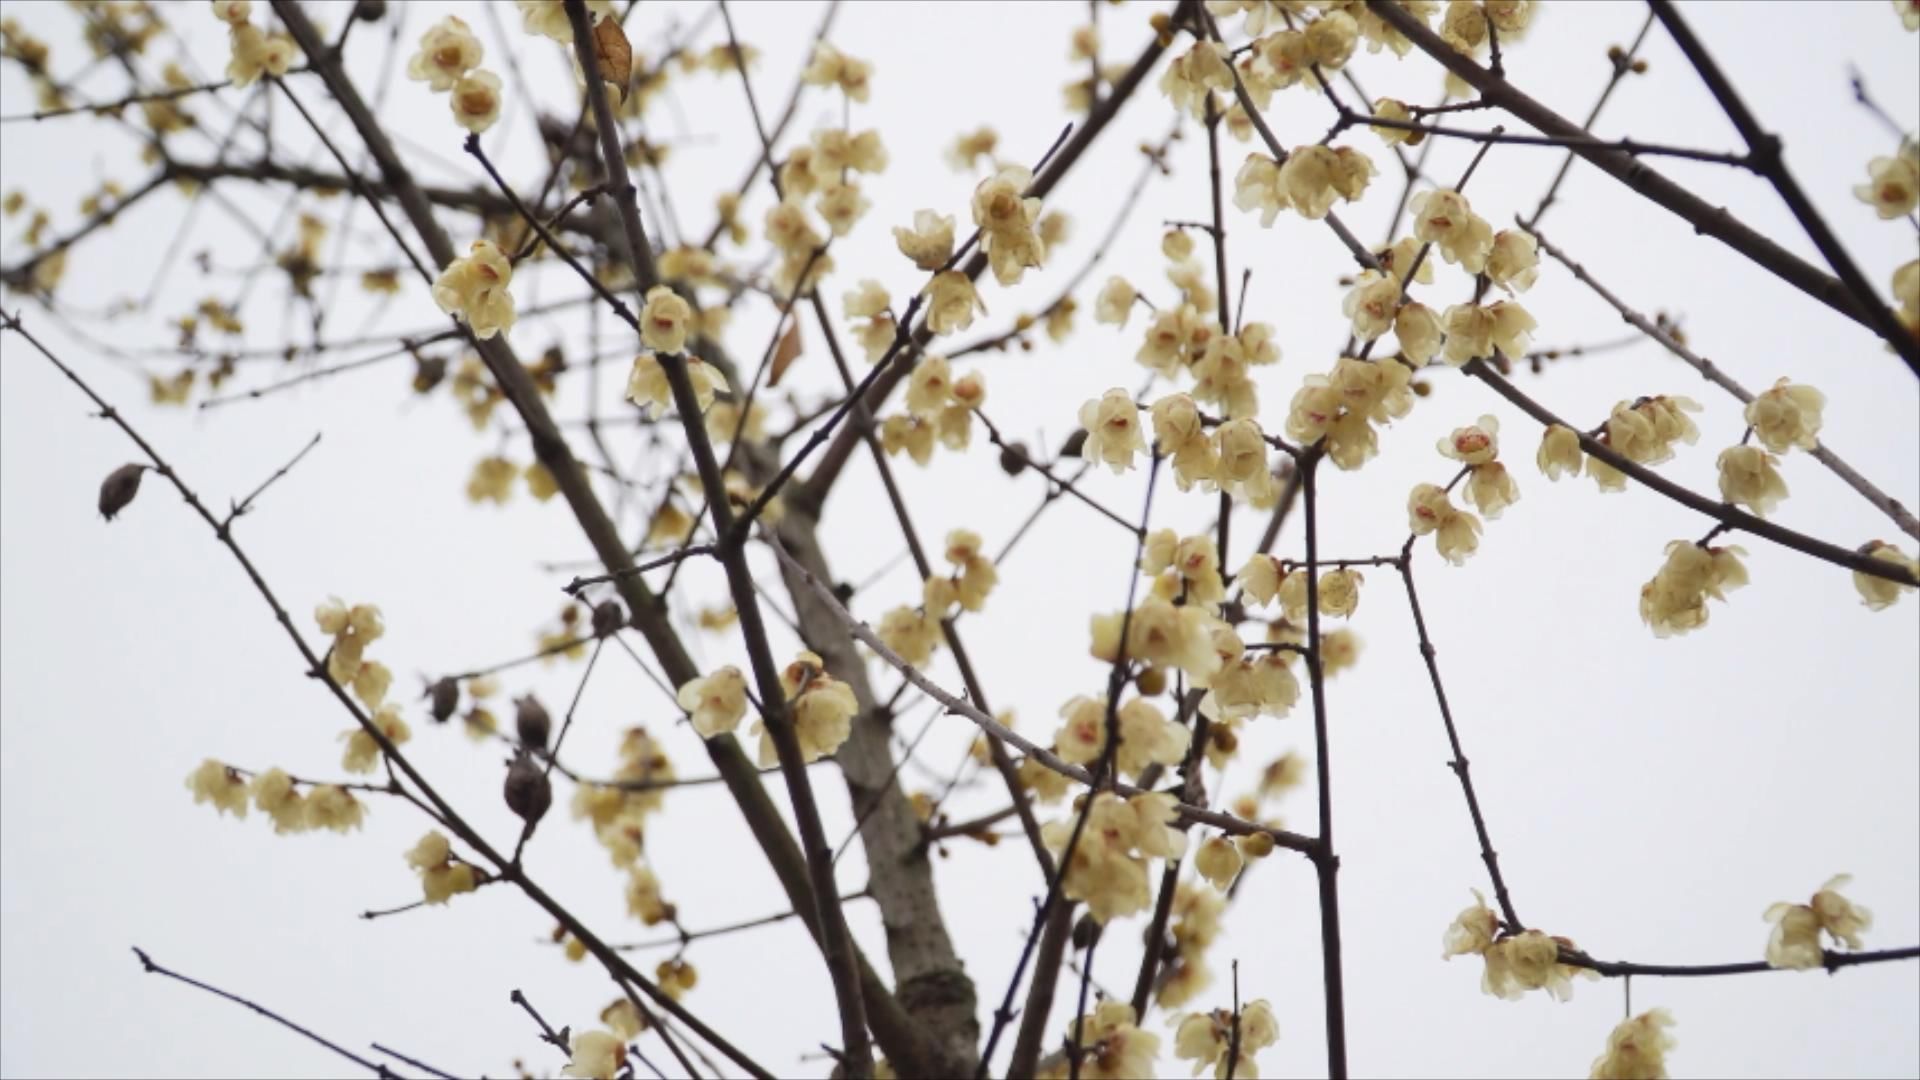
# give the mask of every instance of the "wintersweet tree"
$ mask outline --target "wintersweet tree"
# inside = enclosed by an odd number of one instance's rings
[[[1920,331],[1920,145],[1912,134],[1920,6],[1543,5],[1529,0],[1226,0],[1002,6],[96,1],[5,7],[4,368],[8,440],[9,760],[8,786],[105,804],[133,861],[165,824],[170,875],[139,875],[137,904],[192,913],[62,926],[142,968],[81,965],[133,1013],[181,995],[140,968],[248,1006],[278,1024],[254,1070],[357,1069],[380,1075],[1131,1076],[1451,1072],[1894,1071],[1917,1067],[1915,689]],[[95,1063],[30,995],[56,975],[25,937],[8,937],[9,1070],[240,1069],[215,1051],[251,1020],[194,1012],[162,1054]],[[84,893],[86,872],[25,854],[27,796],[7,802],[9,895],[40,911]],[[64,817],[31,826],[96,860],[105,825]],[[263,1059],[305,1038],[333,1059]],[[143,687],[149,665],[207,675]]]

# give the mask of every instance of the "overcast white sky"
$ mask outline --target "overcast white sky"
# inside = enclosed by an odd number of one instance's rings
[[[354,915],[418,895],[402,855],[427,826],[403,804],[375,804],[363,833],[282,838],[192,805],[181,780],[203,757],[335,776],[344,716],[309,680],[245,577],[156,480],[111,528],[93,510],[99,478],[136,454],[40,357],[8,335],[0,368],[0,1074],[332,1075],[345,1063],[231,1005],[141,974],[128,947],[261,1002],[359,1050],[375,1039],[460,1074],[563,1065],[507,1000],[520,987],[555,1024],[587,1025],[614,993],[602,975],[547,946],[548,920],[506,888],[372,924]],[[1748,537],[1752,581],[1691,637],[1655,641],[1635,607],[1669,540],[1704,533],[1700,517],[1643,489],[1601,498],[1586,480],[1549,484],[1530,464],[1538,428],[1477,383],[1443,372],[1365,470],[1326,477],[1324,552],[1361,555],[1398,547],[1409,486],[1451,474],[1433,440],[1485,412],[1498,416],[1524,500],[1487,528],[1479,556],[1458,569],[1417,548],[1422,599],[1492,833],[1524,918],[1603,957],[1678,964],[1759,959],[1771,902],[1802,901],[1832,873],[1855,873],[1849,895],[1875,912],[1869,948],[1920,942],[1920,604],[1868,613],[1842,571]],[[207,412],[148,409],[141,369],[74,339],[29,303],[25,318],[140,426],[214,506],[248,491],[317,431],[324,441],[238,528],[243,543],[296,615],[332,594],[382,605],[390,632],[375,648],[410,695],[418,678],[522,655],[558,611],[566,575],[538,568],[587,550],[561,504],[472,508],[463,497],[468,469],[500,439],[475,436],[444,391],[417,401],[398,360],[255,403]],[[1367,1075],[1583,1075],[1623,1008],[1620,983],[1580,983],[1572,1003],[1484,997],[1475,960],[1439,961],[1441,931],[1485,880],[1397,579],[1370,572],[1353,626],[1366,642],[1360,665],[1330,688],[1352,1067]],[[1681,316],[1693,345],[1755,390],[1787,375],[1829,394],[1825,441],[1895,497],[1920,506],[1920,403],[1912,376],[1867,333],[1582,164],[1542,228],[1629,302]],[[962,214],[974,178],[949,171],[940,153],[956,132],[991,123],[1011,158],[1031,160],[1058,134],[1068,35],[1086,6],[847,4],[833,40],[875,64],[873,100],[853,120],[881,130],[892,157],[828,293],[873,276],[899,296],[918,284],[888,234],[921,206]],[[1909,130],[1920,98],[1920,44],[1878,3],[1685,4],[1684,12],[1786,151],[1801,182],[1877,287],[1917,250],[1910,225],[1879,220],[1849,193],[1894,140],[1848,96],[1849,65]],[[1710,980],[1635,980],[1633,1008],[1669,1007],[1678,1019],[1675,1075],[1913,1075],[1920,1070],[1920,964]],[[1103,678],[1085,652],[1086,612],[1120,606],[1131,538],[1064,500],[1007,563],[989,610],[961,624],[993,700],[1043,739],[1060,703]],[[995,422],[1056,446],[1083,399],[1138,380],[1137,333],[1091,325],[1092,291],[1113,271],[1165,298],[1158,221],[1206,215],[1205,142],[1191,132],[1082,296],[1083,328],[1065,345],[983,360]],[[836,1033],[818,957],[796,925],[696,945],[700,984],[687,1003],[778,1073],[824,1074],[816,1046]],[[1323,1073],[1318,935],[1310,866],[1278,854],[1247,879],[1211,965],[1242,961],[1241,995],[1273,1002],[1283,1039],[1259,1056],[1265,1076]],[[1231,270],[1254,270],[1246,317],[1275,325],[1286,358],[1262,375],[1263,421],[1276,428],[1301,377],[1329,369],[1344,334],[1338,279],[1351,265],[1323,227],[1283,214],[1270,231],[1229,210]],[[649,858],[691,928],[771,914],[785,906],[724,793],[707,786],[675,793],[648,833]],[[1618,398],[1684,392],[1703,402],[1702,439],[1661,471],[1710,493],[1716,454],[1743,429],[1735,402],[1651,344],[1559,363],[1520,384],[1563,415],[1595,423]],[[936,868],[947,918],[988,1012],[1001,996],[1039,889],[1020,845],[959,845]],[[1172,110],[1149,85],[1055,196],[1076,222],[1072,242],[1015,294],[987,285],[988,329],[1042,303],[1086,258]],[[1582,117],[1645,13],[1638,4],[1560,3],[1507,56],[1512,78],[1565,116]],[[137,145],[108,121],[1,127],[0,190],[22,189],[70,228],[81,196],[107,178],[138,183]],[[675,209],[694,233],[752,155],[736,79],[678,78],[660,127],[681,136],[667,174]],[[984,441],[905,475],[923,536],[970,526],[997,549],[1042,492],[1031,476],[1008,482]],[[1597,133],[1733,150],[1738,136],[1657,28],[1644,51],[1652,72],[1621,87]],[[710,770],[672,706],[616,652],[588,685],[567,755],[587,771],[608,771],[621,730],[647,723],[688,776]],[[189,203],[168,193],[72,254],[61,301],[85,312],[145,291]],[[215,281],[176,259],[151,317],[90,326],[121,349],[165,349],[163,320],[211,294],[231,298],[259,246],[228,213],[202,205],[185,252],[210,251]],[[529,854],[531,873],[615,941],[657,938],[624,914],[621,875],[559,811]],[[506,842],[517,829],[498,797],[500,751],[430,726],[409,699],[413,758],[488,836]],[[1780,521],[1839,544],[1906,537],[1809,457],[1791,455]],[[839,576],[860,581],[901,552],[864,461],[830,501],[824,532]],[[381,110],[426,180],[467,185],[478,178],[437,95],[397,78]],[[782,101],[822,5],[738,3],[762,103]],[[571,93],[559,52],[464,4],[392,4],[407,47],[443,11],[463,10],[499,71],[509,46],[550,103]],[[1812,261],[1818,258],[1763,181],[1710,166],[1663,161],[1657,166]],[[1615,340],[1619,318],[1556,265],[1525,298],[1545,345]],[[1561,158],[1556,150],[1496,147],[1468,191],[1496,226],[1532,208]],[[1250,727],[1246,752],[1210,790],[1238,795],[1268,759],[1312,742],[1307,709]],[[1431,101],[1440,75],[1426,59],[1361,54],[1352,68],[1370,92]],[[487,144],[517,184],[541,179],[526,103],[515,98]],[[58,72],[84,63],[65,5],[8,2],[0,10],[53,43]],[[1347,219],[1370,241],[1384,232],[1398,170],[1375,138],[1356,135],[1383,174]],[[155,61],[185,48],[207,72],[225,63],[219,25],[193,2]],[[1270,120],[1287,143],[1313,141],[1328,123],[1326,102],[1300,89],[1279,94]],[[1152,4],[1099,8],[1108,60],[1136,55]],[[245,307],[250,345],[284,341],[282,286],[264,278]],[[582,354],[586,319],[523,319],[511,339],[524,357],[560,340]],[[629,30],[646,55],[702,7],[649,1]],[[578,666],[517,668],[505,687],[563,704]],[[1153,523],[1192,532],[1211,521],[1211,499],[1163,491]],[[855,603],[868,619],[919,594],[910,567],[895,567]],[[426,291],[411,279],[378,328],[441,326]],[[944,773],[973,736],[970,724],[945,717],[920,757]],[[358,82],[375,85],[387,32],[361,28],[349,49]],[[277,154],[318,163],[297,118],[276,101]],[[1088,489],[1131,513],[1144,477],[1101,472]],[[1097,980],[1130,989],[1136,956],[1117,944],[1100,950]],[[735,319],[732,352],[757,356],[771,319],[759,309]],[[815,771],[832,837],[851,824],[838,778]],[[32,93],[11,64],[0,75],[0,113],[31,111]],[[349,333],[371,310],[351,288],[328,313],[332,333]],[[791,136],[839,121],[837,101],[806,97]],[[831,375],[814,326],[796,382],[819,389]],[[886,954],[874,911],[852,905],[855,932],[877,962]],[[689,605],[718,603],[724,584],[704,568],[688,574]],[[284,197],[232,190],[236,206],[266,224]],[[528,279],[520,305],[579,291],[560,278]],[[692,634],[704,665],[738,658],[733,641]],[[346,262],[383,257],[363,212]],[[993,784],[956,795],[956,815],[998,807]],[[572,374],[555,409],[577,418],[591,389]],[[1306,789],[1278,809],[1294,828],[1314,827]],[[1452,304],[1469,286],[1446,266],[1428,296]],[[1443,145],[1431,171],[1455,177],[1469,148]],[[847,890],[865,881],[857,845],[839,867]],[[0,235],[0,263],[20,258],[17,218]],[[211,159],[210,139],[180,138],[182,159]],[[268,362],[243,368],[247,385],[284,373]],[[620,364],[597,387],[612,409]],[[1195,1006],[1226,1004],[1224,977]],[[1260,518],[1237,519],[1240,554]],[[229,112],[196,104],[216,132]]]

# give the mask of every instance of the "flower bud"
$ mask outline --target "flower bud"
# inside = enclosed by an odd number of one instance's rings
[[[537,749],[545,749],[551,732],[551,721],[548,713],[535,697],[529,695],[516,700],[516,730],[522,746]]]
[[[1247,834],[1236,838],[1236,845],[1243,856],[1249,859],[1261,859],[1271,854],[1275,848],[1276,844],[1271,834],[1262,832]]]
[[[429,690],[430,702],[430,714],[436,723],[444,723],[452,716],[458,705],[459,697],[459,687],[457,681],[451,677],[443,677],[432,684]]]
[[[98,507],[104,519],[111,521],[117,513],[131,503],[137,494],[142,474],[147,467],[139,464],[127,464],[111,472],[102,483],[99,494]]]
[[[530,828],[540,820],[552,805],[552,789],[546,774],[529,754],[523,749],[511,762],[506,775],[503,794],[508,808],[525,821]]]
[[[624,626],[627,620],[626,614],[619,601],[609,600],[601,603],[594,608],[592,619],[592,627],[594,635],[602,638],[611,636]]]
[[[1156,696],[1166,691],[1168,681],[1165,669],[1151,666],[1144,669],[1135,679],[1135,686],[1141,694],[1147,696]]]

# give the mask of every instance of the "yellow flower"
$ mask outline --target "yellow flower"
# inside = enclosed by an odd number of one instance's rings
[[[1810,386],[1794,384],[1784,377],[1745,406],[1745,419],[1762,445],[1775,454],[1783,454],[1793,447],[1811,450],[1817,446],[1825,398],[1820,391]]]
[[[1235,177],[1234,202],[1236,208],[1245,211],[1259,210],[1262,227],[1269,227],[1281,211],[1290,205],[1288,195],[1281,183],[1281,166],[1273,159],[1262,154],[1254,153],[1248,155]]]
[[[443,91],[453,87],[458,78],[480,63],[484,54],[483,46],[464,21],[455,16],[447,16],[421,36],[419,51],[410,59],[406,74],[411,80],[428,82],[432,91]]]
[[[819,42],[815,46],[810,62],[802,74],[802,81],[813,86],[837,86],[851,101],[864,103],[869,100],[872,65],[868,62],[847,56],[827,43]]]
[[[513,269],[505,255],[491,241],[481,240],[474,243],[469,254],[450,263],[435,280],[432,292],[436,304],[445,312],[455,315],[468,323],[478,338],[487,339],[513,326],[515,319],[514,300],[509,290]]]
[[[1224,1080],[1230,1074],[1251,1078],[1259,1075],[1252,1054],[1278,1041],[1278,1024],[1267,1001],[1261,999],[1248,1004],[1240,1013],[1238,1020],[1238,1061],[1230,1061],[1236,1039],[1234,1014],[1230,1010],[1218,1009],[1210,1013],[1190,1014],[1177,1020],[1175,1039],[1175,1058],[1193,1059],[1195,1077],[1212,1065],[1216,1080]]]
[[[893,232],[899,250],[922,271],[939,271],[952,257],[954,246],[954,217],[935,214],[932,210],[920,210],[915,213],[912,229],[895,226]]]
[[[1515,301],[1498,301],[1486,308],[1492,318],[1491,341],[1504,355],[1514,358],[1524,356],[1530,347],[1531,333],[1538,325],[1532,316]]]
[[[1766,952],[1767,963],[1774,968],[1808,969],[1823,966],[1824,958],[1820,936],[1823,931],[1837,944],[1856,951],[1863,946],[1858,934],[1872,927],[1871,912],[1855,905],[1837,891],[1851,881],[1851,875],[1841,874],[1826,881],[1808,903],[1801,905],[1778,903],[1770,906],[1763,917],[1775,925]]]
[[[1276,486],[1268,464],[1267,444],[1258,423],[1250,419],[1235,419],[1219,425],[1213,435],[1213,451],[1217,461],[1216,480],[1222,490],[1237,498],[1258,502],[1261,494]]]
[[[1304,32],[1308,49],[1316,64],[1326,70],[1338,70],[1350,58],[1358,39],[1358,25],[1352,16],[1342,11],[1333,10],[1325,13],[1318,19],[1308,24]]]
[[[669,286],[657,285],[648,290],[640,321],[643,343],[651,350],[667,353],[678,353],[684,350],[692,317],[692,307]]]
[[[658,357],[651,351],[636,356],[630,373],[627,394],[628,400],[640,405],[649,417],[663,415],[675,407],[671,384]],[[692,356],[674,359],[684,365],[698,405],[702,411],[709,410],[718,391],[729,389],[724,377],[716,368]]]
[[[343,833],[362,827],[365,807],[347,791],[337,785],[317,785],[305,799],[305,821],[308,828],[324,828]]]
[[[1481,525],[1476,517],[1453,506],[1444,490],[1433,484],[1418,484],[1409,496],[1408,507],[1411,531],[1416,535],[1435,534],[1438,552],[1453,565],[1463,564],[1477,549]]]
[[[1021,281],[1025,268],[1040,266],[1044,253],[1044,245],[1034,230],[1041,208],[1041,199],[1024,196],[1032,181],[1031,171],[1020,165],[1004,165],[977,186],[971,204],[973,218],[980,231],[980,246],[987,254],[997,281],[1004,286]]]
[[[1569,1000],[1572,992],[1571,978],[1576,975],[1590,979],[1600,977],[1590,970],[1558,963],[1561,948],[1574,949],[1573,943],[1566,938],[1549,936],[1537,930],[1528,930],[1495,942],[1484,951],[1485,969],[1482,982],[1483,991],[1506,1000],[1519,1000],[1527,990],[1544,989],[1559,1002]]]
[[[1473,212],[1467,199],[1458,192],[1446,189],[1417,192],[1409,201],[1409,209],[1414,218],[1413,237],[1422,243],[1435,243],[1447,262],[1459,264],[1467,272],[1476,274],[1485,270],[1494,245],[1492,227]]]
[[[1426,138],[1425,132],[1373,125],[1369,129],[1389,145],[1417,145]],[[1402,122],[1412,121],[1411,113],[1405,103],[1396,99],[1383,97],[1376,100],[1373,105],[1373,115],[1380,118]]]
[[[457,124],[472,133],[479,134],[489,129],[498,119],[501,109],[501,81],[497,75],[485,70],[475,70],[460,76],[453,86],[450,96],[450,105]]]
[[[1496,461],[1473,466],[1466,482],[1465,500],[1489,520],[1498,519],[1505,508],[1518,501],[1521,495],[1511,474],[1502,463]]]
[[[1746,506],[1757,515],[1764,516],[1789,493],[1787,486],[1777,469],[1778,459],[1759,447],[1742,445],[1727,448],[1718,456],[1719,486],[1723,497],[1727,502]]]
[[[947,334],[971,327],[976,311],[984,313],[987,308],[979,298],[972,282],[959,270],[940,272],[933,277],[924,291],[928,297],[927,326],[936,334]]]
[[[1914,590],[1913,586],[1854,571],[1852,575],[1854,584],[1868,609],[1878,611],[1892,605],[1903,591],[1910,592]],[[1920,562],[1906,555],[1893,545],[1874,539],[1861,546],[1860,552],[1873,558],[1907,570],[1911,575],[1920,576]]]
[[[1499,428],[1498,419],[1490,415],[1482,415],[1475,424],[1454,430],[1451,435],[1438,441],[1437,448],[1442,455],[1469,465],[1478,465],[1493,461],[1498,453],[1497,433]]]
[[[1686,539],[1669,543],[1667,562],[1641,590],[1640,615],[1659,638],[1683,634],[1704,625],[1708,621],[1707,597],[1725,600],[1724,593],[1747,584],[1747,573],[1737,557],[1745,552],[1735,546],[1708,548]]]
[[[1897,155],[1893,157],[1875,157],[1868,164],[1870,182],[1853,188],[1857,199],[1875,208],[1880,219],[1889,220],[1905,216],[1920,205],[1920,145],[1911,136],[1902,139]]]
[[[251,0],[212,0],[212,9],[215,17],[231,25],[247,22],[251,16]],[[11,25],[7,27],[10,40],[17,32],[17,27]]]
[[[1915,4],[1913,0],[1893,0],[1893,5],[1902,22],[1903,27],[1908,31],[1920,30],[1920,5]]]
[[[193,794],[195,805],[211,802],[218,813],[231,813],[237,818],[245,818],[248,809],[249,783],[234,769],[216,760],[208,758],[187,777],[186,786]]]
[[[297,790],[289,775],[276,767],[254,777],[251,787],[255,807],[271,817],[277,834],[305,831],[308,826],[305,799]]]
[[[1124,1080],[1152,1076],[1159,1049],[1159,1037],[1141,1030],[1136,1025],[1137,1017],[1132,1007],[1125,1002],[1107,1001],[1099,1004],[1093,1013],[1066,1024],[1065,1039],[1071,1043],[1077,1030],[1083,1053],[1079,1074],[1086,1080]],[[1060,1066],[1064,1074],[1066,1064]]]
[[[1187,52],[1176,58],[1163,75],[1159,83],[1160,91],[1171,99],[1176,109],[1186,111],[1197,120],[1204,118],[1206,101],[1211,91],[1233,91],[1234,81],[1226,47],[1219,42],[1199,41]]]
[[[1491,947],[1499,927],[1498,916],[1485,905],[1484,899],[1478,890],[1473,890],[1476,904],[1463,910],[1449,926],[1443,938],[1443,960],[1458,955],[1483,955]]]
[[[1417,366],[1423,366],[1439,353],[1446,337],[1440,317],[1424,304],[1410,302],[1401,306],[1395,314],[1393,326],[1401,348],[1407,359]]]
[[[1077,419],[1088,434],[1080,452],[1087,461],[1107,464],[1116,475],[1132,468],[1135,454],[1148,449],[1141,427],[1139,411],[1126,389],[1113,388],[1097,399],[1090,399],[1081,406]]]
[[[1664,1080],[1668,1076],[1664,1054],[1676,1046],[1676,1040],[1664,1030],[1675,1023],[1666,1009],[1655,1009],[1623,1021],[1615,1027],[1609,1036],[1605,1052],[1593,1062],[1590,1077],[1594,1080]]]
[[[874,630],[882,642],[908,664],[918,667],[926,665],[943,637],[938,617],[910,605],[902,605],[888,611]]]
[[[496,456],[490,456],[477,461],[471,473],[466,490],[469,500],[476,503],[487,501],[502,505],[511,498],[514,482],[519,478],[520,470],[507,458]]]
[[[1581,469],[1583,457],[1578,434],[1571,429],[1559,424],[1552,424],[1545,430],[1536,458],[1537,465],[1549,480],[1557,481],[1562,475],[1578,475]]]
[[[1109,324],[1124,328],[1129,319],[1137,293],[1126,279],[1116,276],[1109,278],[1096,299],[1095,322]]]
[[[890,455],[896,455],[904,449],[918,465],[925,465],[931,460],[936,432],[934,423],[909,415],[895,415],[885,418],[881,425],[880,436],[883,449]]]
[[[570,1062],[562,1071],[568,1076],[590,1080],[611,1080],[624,1062],[626,1055],[625,1045],[619,1036],[605,1031],[586,1031],[572,1034]]]
[[[867,318],[880,315],[889,309],[890,299],[886,290],[882,284],[872,279],[862,279],[857,289],[843,293],[843,312],[848,319]]]
[[[664,902],[657,877],[645,866],[635,866],[630,871],[626,894],[629,913],[648,926],[654,926],[672,917],[674,913],[673,905]]]
[[[847,236],[857,222],[872,205],[857,184],[847,182],[843,183],[830,183],[824,186],[816,203],[816,208],[834,236]]]
[[[1322,614],[1341,617],[1351,616],[1357,609],[1359,588],[1364,578],[1358,571],[1343,568],[1330,571],[1322,575],[1319,581],[1318,594]]]
[[[295,56],[295,44],[283,35],[266,35],[249,23],[243,21],[230,24],[230,62],[225,73],[236,88],[250,86],[264,74],[283,76],[289,69]]]
[[[981,127],[970,133],[961,134],[946,152],[946,160],[954,170],[963,171],[971,169],[981,157],[993,158],[998,138],[997,134],[991,127]]]
[[[1537,278],[1539,261],[1536,237],[1524,231],[1508,229],[1494,235],[1491,250],[1486,263],[1485,271],[1490,280],[1511,292],[1528,290]]]
[[[1606,426],[1606,441],[1610,447],[1631,461],[1647,465],[1661,464],[1675,456],[1672,444],[1676,439],[1692,444],[1698,439],[1698,430],[1686,413],[1700,410],[1700,406],[1688,398],[1676,396],[1659,396],[1615,404]]]
[[[1359,199],[1369,178],[1377,172],[1365,156],[1352,149],[1310,145],[1296,148],[1279,170],[1279,182],[1291,206],[1306,219],[1315,220],[1324,219],[1336,197],[1351,201]]]
[[[1236,847],[1223,835],[1214,835],[1201,844],[1194,856],[1194,865],[1197,872],[1222,892],[1226,891],[1238,874],[1243,864],[1242,856]]]
[[[343,757],[343,769],[355,773],[370,773],[377,767],[381,752],[379,742],[364,728],[356,727],[342,734],[341,738],[348,744]],[[405,743],[410,737],[410,729],[401,717],[396,706],[389,704],[378,709],[371,718],[373,724],[395,745]]]
[[[1363,341],[1375,339],[1394,326],[1401,294],[1400,282],[1394,277],[1367,270],[1360,274],[1355,285],[1347,295],[1343,304],[1343,312],[1350,318],[1354,334]]]
[[[691,680],[680,688],[677,695],[678,705],[690,715],[693,727],[702,737],[709,739],[736,729],[747,709],[747,687],[744,675],[736,666],[724,666],[704,677]]]

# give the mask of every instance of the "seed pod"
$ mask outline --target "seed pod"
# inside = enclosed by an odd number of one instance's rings
[[[376,22],[382,20],[387,13],[388,5],[387,0],[357,0],[354,9],[354,18],[359,21],[370,22]]]
[[[1070,434],[1063,444],[1059,456],[1064,457],[1076,457],[1080,456],[1088,434],[1084,428],[1077,430]]]
[[[1018,476],[1027,466],[1030,455],[1024,443],[1016,441],[1003,448],[1000,454],[999,465],[1008,476]]]
[[[618,601],[609,600],[601,603],[594,608],[592,620],[592,628],[596,637],[608,637],[618,632],[627,622],[626,612]]]
[[[523,750],[515,756],[508,768],[503,793],[507,806],[531,827],[541,819],[552,805],[552,789],[546,774],[530,755]]]
[[[546,709],[531,695],[516,699],[516,730],[522,746],[537,749],[545,749],[551,732],[551,719]]]
[[[431,699],[430,714],[435,722],[444,723],[452,716],[458,705],[459,699],[459,684],[451,677],[443,677],[432,684],[429,693]]]
[[[111,521],[117,513],[131,503],[137,494],[145,466],[138,464],[127,464],[111,472],[102,483],[99,494],[98,508],[105,519]]]

